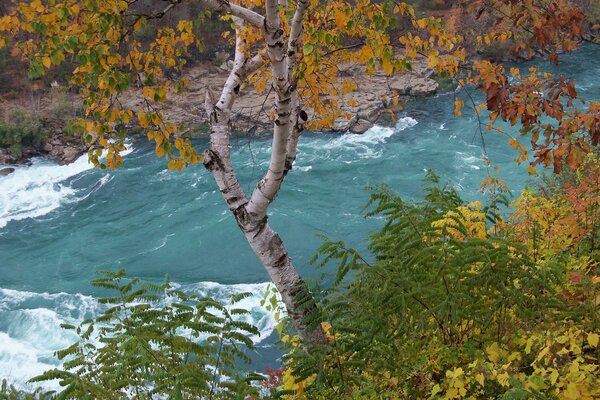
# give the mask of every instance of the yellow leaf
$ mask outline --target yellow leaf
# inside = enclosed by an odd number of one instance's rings
[[[45,56],[42,60],[43,65],[47,68],[50,68],[52,63],[50,57]]]
[[[597,347],[599,342],[599,335],[595,333],[589,333],[587,336],[587,340],[591,347]]]
[[[497,343],[493,343],[487,347],[486,348],[486,352],[488,356],[488,357],[493,363],[497,363],[498,362],[500,357],[499,353],[500,351],[499,347]]]
[[[535,175],[537,172],[536,168],[532,166],[528,166],[527,170],[528,170],[529,175]]]
[[[144,111],[140,110],[137,115],[139,122],[140,126],[143,128],[147,128],[149,124],[146,113]]]
[[[475,377],[476,380],[483,388],[485,379],[483,374],[482,373],[478,373]]]
[[[389,59],[387,58],[386,58],[382,60],[382,67],[386,73],[386,74],[391,75],[393,72],[393,65]]]
[[[462,112],[461,111],[464,104],[464,100],[457,98],[456,97],[454,102],[455,104],[455,109],[454,111],[456,116],[460,117],[462,114]]]
[[[520,145],[520,144],[516,139],[512,138],[509,140],[509,144],[512,145],[515,150],[519,149]]]
[[[509,387],[509,376],[508,372],[504,372],[504,373],[498,375],[497,377],[497,381],[503,386]]]
[[[550,375],[550,380],[552,384],[554,384],[556,383],[559,376],[559,372],[556,369],[552,368],[552,371]]]
[[[339,9],[335,11],[335,17],[336,27],[339,29],[344,29],[348,21],[348,19],[343,11]]]
[[[567,389],[563,392],[564,396],[565,399],[572,400],[576,400],[581,399],[581,395],[580,391],[579,391],[576,383],[571,382],[567,385]]]

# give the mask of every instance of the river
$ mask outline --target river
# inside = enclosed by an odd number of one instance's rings
[[[47,160],[36,158],[31,166],[18,168],[12,175],[0,178],[0,376],[18,384],[58,364],[52,353],[75,340],[58,326],[62,323],[75,323],[98,312],[98,293],[89,284],[96,270],[125,268],[131,276],[160,281],[166,274],[184,290],[226,299],[230,293],[249,291],[254,294],[241,305],[252,310],[251,319],[260,329],[258,361],[252,368],[277,365],[271,343],[274,318],[259,305],[267,285],[267,275],[244,240],[209,174],[199,164],[180,173],[168,171],[163,159],[156,159],[148,142],[132,141],[120,170],[107,172],[92,168],[84,157],[69,165],[59,166]],[[309,277],[319,275],[307,262],[321,242],[314,234],[321,233],[363,250],[370,231],[379,226],[380,220],[363,218],[362,209],[370,196],[364,186],[385,183],[405,198],[419,199],[425,170],[431,168],[457,188],[463,197],[470,200],[482,198],[479,187],[486,174],[476,117],[468,110],[460,119],[453,115],[453,92],[431,98],[415,100],[398,116],[394,127],[374,127],[363,135],[307,133],[300,139],[296,168],[287,176],[280,194],[270,209],[270,222],[282,237],[300,272]],[[598,101],[600,97],[600,52],[597,46],[590,46],[564,58],[557,70],[575,78],[581,97]],[[268,164],[270,142],[265,139],[241,139],[233,141],[234,159],[243,187],[249,192]],[[508,144],[508,136],[486,132],[484,138],[488,155],[514,193],[519,193],[530,179],[525,167],[517,167],[513,160],[517,155]],[[206,147],[206,140],[196,140],[198,150]],[[508,133],[517,135],[515,128],[508,128]]]

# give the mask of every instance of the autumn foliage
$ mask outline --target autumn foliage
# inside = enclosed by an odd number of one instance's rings
[[[317,130],[330,128],[338,118],[351,118],[341,110],[341,96],[354,90],[354,82],[338,77],[337,65],[351,61],[365,64],[368,74],[380,69],[390,74],[410,69],[412,60],[424,56],[435,73],[454,78],[462,86],[474,84],[486,93],[486,106],[492,118],[521,124],[523,133],[530,134],[534,157],[525,154],[522,161],[553,166],[557,172],[565,158],[571,167],[577,167],[591,146],[597,146],[600,129],[600,106],[596,103],[583,104],[578,101],[574,83],[563,77],[552,77],[534,70],[524,75],[512,70],[510,75],[502,65],[484,61],[474,63],[469,70],[467,57],[474,49],[464,47],[472,36],[483,46],[506,45],[515,56],[530,58],[543,51],[552,62],[559,63],[559,52],[575,50],[587,32],[592,28],[581,7],[567,0],[488,1],[480,0],[457,2],[449,13],[448,26],[442,18],[418,15],[410,5],[400,2],[354,1],[310,2],[310,12],[304,24],[305,33],[294,71],[297,89],[308,117],[307,128]],[[148,22],[162,18],[176,8],[179,2],[166,2],[163,8],[144,6],[135,1],[11,0],[4,16],[0,17],[0,46],[12,46],[12,54],[27,60],[31,77],[37,77],[67,60],[76,65],[71,83],[80,88],[85,100],[86,118],[79,123],[90,146],[90,157],[95,163],[113,168],[120,165],[126,126],[136,123],[148,131],[148,139],[155,142],[157,155],[167,157],[170,168],[180,169],[199,160],[200,156],[182,134],[182,128],[166,120],[162,113],[170,93],[184,91],[188,82],[184,79],[173,79],[172,70],[180,70],[186,63],[185,55],[191,46],[202,46],[202,37],[195,36],[192,21],[183,19],[155,31],[153,40],[141,42],[136,35]],[[119,95],[133,85],[142,85],[143,109],[129,109],[119,104]],[[249,24],[242,33],[249,52],[264,54],[265,43],[258,28]],[[260,93],[269,94],[271,73],[266,65],[249,77],[248,84]],[[479,33],[455,24],[462,14],[488,22],[487,31]],[[285,34],[289,34],[294,6],[293,2],[282,2],[280,9]],[[409,28],[392,37],[389,32],[394,31],[399,21],[408,21]],[[260,12],[262,2],[246,0],[239,4]],[[229,19],[227,6],[215,9]],[[103,149],[109,150],[105,163],[99,159]],[[463,99],[457,102],[459,112],[464,103]]]
[[[452,187],[440,185],[434,175],[425,191],[425,199],[418,203],[406,202],[385,188],[377,188],[372,196],[372,209],[368,214],[386,218],[384,227],[370,236],[369,248],[374,257],[367,259],[341,241],[325,241],[318,254],[319,265],[335,265],[333,285],[320,301],[328,322],[329,344],[319,352],[305,353],[294,346],[287,366],[294,373],[283,375],[283,386],[297,392],[289,399],[344,398],[477,399],[596,399],[599,395],[598,366],[599,342],[598,298],[599,276],[598,230],[599,216],[597,159],[591,154],[573,176],[535,190],[527,190],[516,200],[507,216],[500,219],[489,213],[492,208],[479,202],[465,204]]]

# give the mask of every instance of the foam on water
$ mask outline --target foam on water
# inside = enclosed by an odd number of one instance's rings
[[[31,387],[27,382],[30,378],[61,365],[60,361],[53,355],[55,351],[65,348],[76,341],[77,337],[72,332],[60,328],[61,324],[77,325],[83,320],[99,314],[105,306],[99,304],[96,298],[78,293],[74,294],[64,293],[39,293],[0,288],[0,379],[7,379],[18,387],[24,388]],[[201,282],[196,284],[176,285],[183,291],[196,294],[202,297],[210,297],[226,304],[232,295],[247,292],[253,294],[233,306],[248,310],[250,314],[243,316],[243,320],[257,327],[261,334],[250,338],[258,344],[272,333],[276,324],[274,316],[260,305],[268,288],[268,283],[225,285],[212,282]],[[58,382],[45,382],[41,385],[46,389],[53,390],[59,388]]]
[[[379,158],[383,155],[386,141],[394,135],[417,124],[416,120],[410,117],[403,117],[399,119],[394,127],[385,127],[376,125],[371,128],[362,134],[358,134],[350,133],[338,135],[324,143],[323,140],[312,140],[309,142],[301,142],[299,146],[299,158],[305,162],[311,162],[317,159],[334,159],[347,163],[351,163],[359,159],[372,159]]]
[[[72,182],[64,182],[69,179],[87,170],[92,169],[93,165],[89,163],[87,153],[72,163],[62,166],[43,158],[33,158],[31,166],[16,167],[14,172],[4,177],[0,177],[0,229],[6,226],[9,221],[33,218],[45,215],[59,207],[63,203],[82,200],[76,196],[77,191],[71,186]],[[99,184],[92,192],[105,184],[109,179],[107,174],[100,179]],[[125,156],[134,150],[129,146],[121,154]]]
[[[0,228],[4,227],[9,221],[42,216],[59,207],[61,203],[72,198],[76,191],[69,185],[63,183],[65,180],[93,167],[88,162],[87,155],[84,155],[70,165],[59,166],[47,160],[41,159],[33,159],[31,166],[19,167],[11,174],[0,179]]]
[[[398,120],[394,128],[390,127],[374,126],[362,134],[344,134],[326,144],[324,148],[353,147],[351,146],[362,147],[383,143],[394,134],[416,125],[418,122],[414,119],[410,117],[398,118]]]

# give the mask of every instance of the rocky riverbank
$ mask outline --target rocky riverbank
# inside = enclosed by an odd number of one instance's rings
[[[355,106],[350,106],[344,101],[339,102],[342,106],[342,112],[346,112],[352,116],[350,120],[343,118],[338,119],[331,130],[339,132],[363,133],[377,123],[384,123],[381,118],[388,109],[397,112],[402,109],[402,105],[412,97],[420,97],[431,96],[437,92],[439,85],[433,77],[433,71],[427,69],[424,61],[416,61],[413,66],[413,71],[387,77],[382,71],[368,76],[360,64],[346,64],[339,67],[339,79],[350,79],[356,84],[357,90],[344,96],[342,100],[353,98]],[[186,70],[184,75],[190,81],[187,90],[183,95],[171,95],[162,109],[169,120],[182,125],[195,132],[203,132],[201,127],[206,125],[206,117],[204,111],[205,94],[209,87],[215,90],[221,88],[227,77],[232,64],[225,61],[221,67],[208,64],[199,64]],[[268,134],[272,128],[271,114],[274,109],[274,95],[257,94],[251,87],[241,90],[234,107],[232,118],[232,129],[234,133],[243,135],[250,133],[254,135]],[[124,105],[133,109],[142,109],[144,105],[139,95],[134,91],[130,91],[120,100]]]
[[[382,118],[390,109],[393,113],[400,111],[404,103],[412,97],[420,97],[434,95],[439,87],[438,83],[432,76],[432,71],[426,68],[424,62],[416,62],[413,67],[413,71],[388,77],[382,71],[371,75],[366,75],[363,67],[357,64],[347,64],[340,67],[339,79],[350,79],[356,84],[357,90],[344,96],[343,101],[354,97],[353,107],[342,101],[342,110],[352,116],[350,120],[343,118],[336,120],[332,130],[340,133],[349,132],[356,134],[364,133],[376,123],[382,124],[391,123],[391,118]],[[187,91],[180,95],[171,95],[163,106],[163,110],[168,120],[184,126],[195,136],[207,135],[204,102],[206,91],[210,88],[216,89],[222,86],[228,75],[231,62],[224,62],[222,66],[217,67],[209,63],[199,63],[185,70],[184,75],[190,82]],[[43,99],[42,104],[37,113],[44,116],[41,120],[45,131],[44,140],[39,145],[23,147],[18,155],[6,148],[0,148],[0,164],[8,165],[27,164],[32,157],[45,156],[50,157],[61,164],[69,164],[87,151],[87,145],[66,132],[65,121],[62,115],[48,118],[48,110],[54,105],[50,94]],[[251,87],[241,91],[234,110],[232,131],[237,135],[266,135],[272,130],[271,112],[273,108],[273,96],[259,95]],[[123,106],[136,110],[144,108],[140,91],[136,89],[130,89],[121,96],[120,100]],[[17,106],[5,101],[0,110],[8,110]],[[81,101],[75,95],[69,95],[71,104]]]
[[[49,157],[62,165],[72,163],[88,150],[88,146],[78,139],[66,139],[61,131],[56,132],[48,132],[44,142],[37,146],[24,146],[18,153],[9,148],[0,148],[0,166],[5,165],[29,165],[31,158],[38,157]]]

